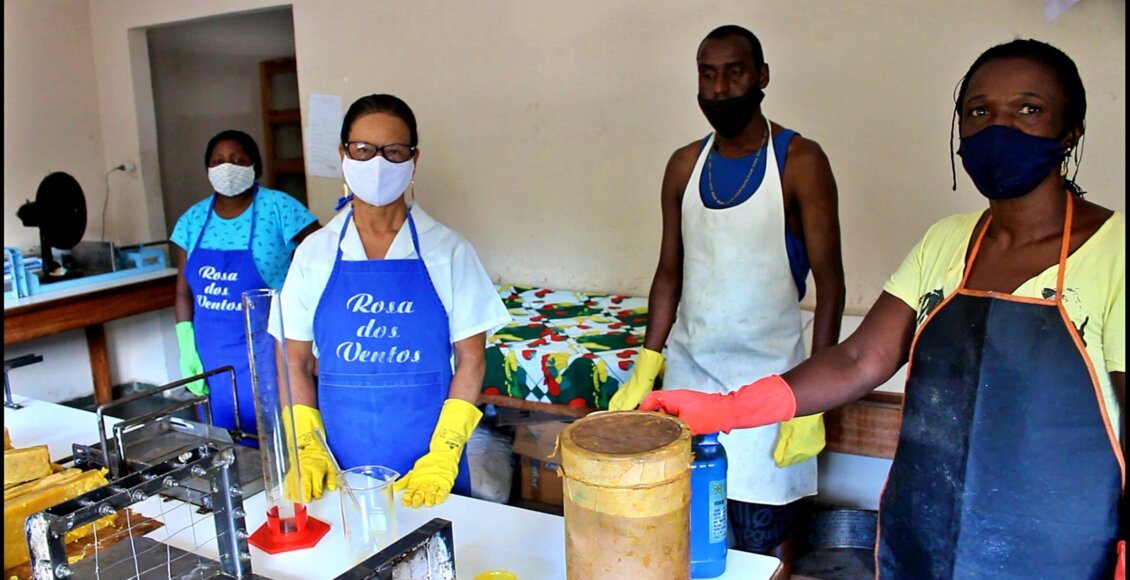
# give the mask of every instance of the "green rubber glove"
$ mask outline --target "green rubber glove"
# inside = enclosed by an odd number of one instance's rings
[[[287,497],[293,501],[309,502],[322,496],[324,489],[333,490],[337,489],[337,477],[329,453],[315,431],[320,431],[324,435],[325,431],[319,410],[309,406],[296,404],[291,407],[293,417],[298,459],[297,464],[300,477],[295,477],[295,472],[292,468],[286,475],[284,483]],[[290,429],[290,413],[283,412],[284,428]],[[301,488],[297,484],[297,480],[301,480]]]
[[[631,377],[619,388],[610,401],[608,409],[612,411],[629,410],[635,409],[648,393],[652,391],[656,378],[663,367],[665,359],[661,353],[643,347],[637,357]]]
[[[445,501],[454,485],[463,448],[482,416],[482,412],[472,403],[459,399],[450,398],[445,401],[432,437],[428,453],[416,461],[412,469],[402,478],[394,483],[394,490],[406,490],[401,501],[405,507],[433,506]]]
[[[178,344],[181,379],[201,374],[205,371],[197,350],[195,338],[193,322],[189,321],[180,321],[174,327]],[[185,385],[188,390],[197,396],[207,395],[209,391],[206,381],[202,379]]]

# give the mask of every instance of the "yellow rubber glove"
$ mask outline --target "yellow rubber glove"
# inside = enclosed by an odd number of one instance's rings
[[[442,503],[449,495],[458,474],[459,463],[464,446],[483,414],[473,403],[459,399],[450,398],[445,401],[432,437],[428,452],[416,461],[412,469],[401,479],[394,483],[394,491],[405,490],[402,500],[403,506],[416,508],[425,505],[429,507]]]
[[[193,322],[189,321],[182,321],[175,324],[174,329],[177,337],[181,375],[181,379],[201,374],[205,371],[196,346]],[[188,390],[197,396],[207,395],[209,391],[206,381],[202,379],[185,385]]]
[[[320,413],[317,409],[305,405],[295,404],[292,408],[297,449],[297,462],[298,472],[291,468],[286,475],[285,492],[289,499],[306,503],[321,497],[324,489],[333,490],[337,489],[337,475],[328,451],[324,446],[315,431],[321,431],[324,437],[325,431]],[[283,413],[284,428],[290,429],[290,413]],[[299,490],[298,479],[302,483]]]
[[[821,412],[817,414],[799,417],[780,423],[779,435],[773,455],[777,467],[783,467],[804,462],[818,455],[825,445],[825,431]]]
[[[631,377],[619,388],[610,401],[608,409],[612,411],[631,410],[635,409],[648,393],[652,391],[656,378],[662,369],[665,359],[661,353],[643,347],[637,356]]]

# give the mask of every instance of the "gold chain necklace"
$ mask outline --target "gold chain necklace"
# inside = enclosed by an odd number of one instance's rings
[[[708,180],[708,186],[709,192],[714,201],[720,206],[724,207],[729,205],[740,196],[748,183],[760,158],[762,152],[766,147],[770,135],[770,125],[766,118],[766,133],[747,174],[747,175],[735,194],[728,200],[724,202],[716,195],[712,177],[712,159],[714,152],[713,150],[709,152],[706,162],[706,168]]]

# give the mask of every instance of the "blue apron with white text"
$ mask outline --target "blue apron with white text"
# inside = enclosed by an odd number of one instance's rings
[[[255,198],[249,207],[251,222],[249,238],[246,248],[235,250],[221,250],[202,248],[200,244],[214,211],[215,199],[210,207],[199,235],[184,268],[184,276],[193,296],[193,322],[198,351],[205,371],[228,365],[234,367],[239,410],[240,429],[245,433],[256,434],[257,430],[255,407],[247,348],[246,327],[241,304],[243,292],[268,287],[256,268],[251,249],[255,228]],[[209,401],[214,424],[229,429],[236,428],[234,405],[229,375],[223,373],[206,378],[209,390]],[[246,444],[254,446],[253,439]]]
[[[1105,412],[1104,402],[1081,337],[1062,306],[1063,283],[1071,232],[1072,202],[1069,196],[1055,295],[1049,300],[965,289],[988,219],[971,251],[960,287],[922,324],[912,348],[899,441],[880,505],[877,575],[881,579],[923,578],[1110,579],[1119,527],[1119,507],[1124,477],[1121,450]]]
[[[452,349],[447,313],[431,281],[419,247],[417,231],[410,213],[407,218],[416,258],[343,261],[341,244],[353,216],[351,212],[343,225],[331,275],[315,312],[314,337],[318,352],[318,402],[331,450],[344,470],[363,465],[382,465],[405,475],[428,449],[442,406],[447,397],[453,374],[451,363]],[[463,495],[470,495],[470,474],[464,453],[453,492]]]

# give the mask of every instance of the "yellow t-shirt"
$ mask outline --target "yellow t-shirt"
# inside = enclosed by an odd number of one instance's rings
[[[1125,215],[1116,211],[1087,241],[1068,257],[1065,272],[1063,302],[1069,317],[1079,333],[1098,378],[1111,424],[1117,434],[1120,430],[1121,413],[1110,379],[1109,372],[1125,372]],[[982,211],[948,217],[933,225],[883,287],[884,291],[898,298],[916,310],[919,328],[935,307],[957,289],[963,276],[967,249]],[[1020,285],[1013,295],[1046,299],[1054,297],[1058,265],[1054,265]]]

